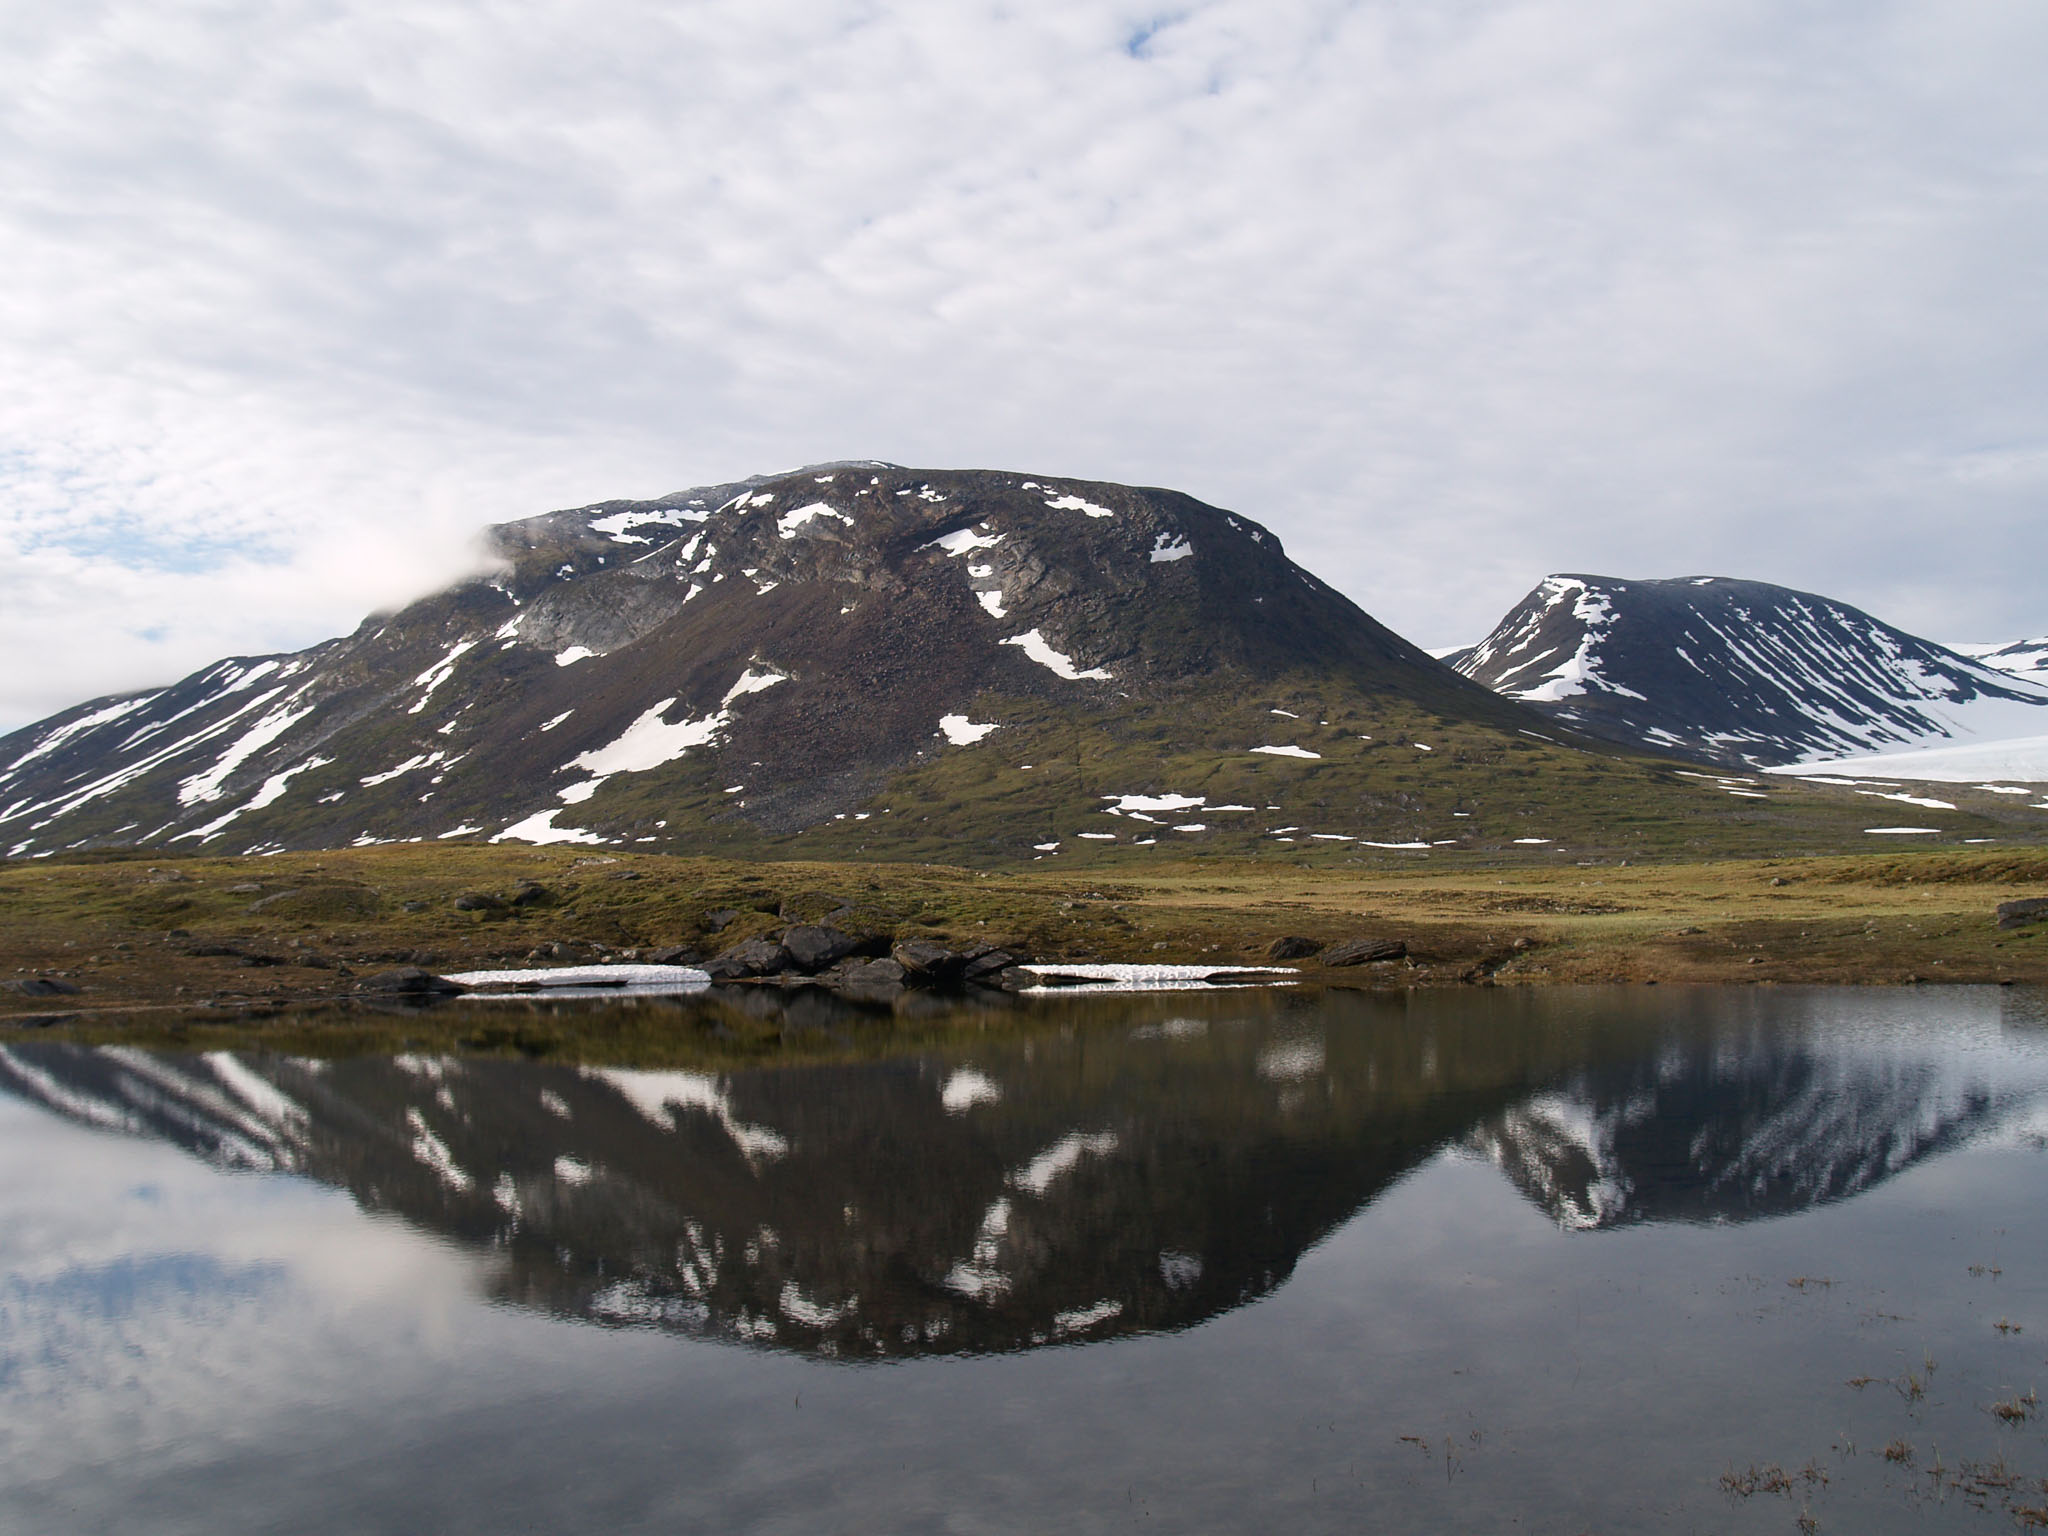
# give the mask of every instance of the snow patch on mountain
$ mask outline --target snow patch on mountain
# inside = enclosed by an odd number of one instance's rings
[[[2048,636],[2034,639],[1998,644],[1955,644],[1947,648],[1985,665],[2032,682],[2048,685]]]
[[[972,528],[954,531],[930,541],[923,547],[940,549],[951,558],[979,549],[993,548],[1003,541],[1005,534],[983,534]]]
[[[1092,518],[1110,518],[1116,516],[1113,511],[1075,495],[1066,495],[1047,499],[1046,504],[1049,508],[1056,510],[1077,510]]]
[[[975,744],[1000,727],[994,723],[974,723],[966,715],[951,714],[941,717],[940,728],[950,745],[966,746]]]
[[[849,515],[834,508],[824,502],[814,502],[786,513],[777,519],[777,529],[781,538],[786,540],[794,538],[799,529],[820,518],[829,518],[850,526],[853,520]]]
[[[1831,775],[1849,779],[1912,780],[1973,784],[1981,780],[2015,780],[2038,783],[2048,782],[2048,734],[1997,741],[1808,762],[1774,768],[1768,772],[1801,777]]]
[[[1028,658],[1066,680],[1111,680],[1112,675],[1102,668],[1078,669],[1071,657],[1052,648],[1038,628],[1034,628],[1020,635],[1004,639],[1001,644],[1021,647]]]

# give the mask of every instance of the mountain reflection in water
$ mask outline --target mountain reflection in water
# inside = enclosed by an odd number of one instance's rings
[[[1303,1253],[1417,1165],[1449,1147],[1481,1152],[1561,1225],[1749,1220],[1855,1194],[1949,1147],[2039,1118],[2043,1085],[1977,1073],[1967,1053],[1799,1027],[1800,995],[1677,992],[1373,996],[1268,992],[1046,1002],[993,1028],[891,1058],[707,1072],[423,1054],[339,1059],[43,1045],[0,1047],[0,1086],[82,1123],[167,1140],[219,1166],[293,1171],[349,1191],[359,1204],[493,1253],[496,1299],[607,1325],[644,1325],[847,1360],[996,1351],[1186,1327],[1274,1290]],[[682,1031],[715,1002],[665,1003]]]

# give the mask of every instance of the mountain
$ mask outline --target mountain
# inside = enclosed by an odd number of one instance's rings
[[[1586,734],[1732,766],[1759,767],[2048,733],[2048,688],[1906,633],[1835,600],[1768,584],[1714,577],[1634,581],[1584,575],[1555,575],[1545,578],[1480,644],[1445,658],[1460,673]]]
[[[167,688],[91,702],[0,739],[0,854],[127,846],[224,853],[463,838],[736,853],[1034,858],[1122,844],[1249,847],[1262,839],[1405,846],[1561,832],[1595,802],[1680,822],[1679,786],[1642,764],[1623,774],[1402,640],[1294,562],[1259,524],[1171,491],[977,471],[922,471],[863,461],[558,512],[492,529],[498,568],[304,652],[225,660]],[[1513,796],[1494,794],[1502,764],[1516,768]]]
[[[1948,649],[1985,665],[2024,679],[2048,685],[2048,636],[2001,644],[1955,644]]]

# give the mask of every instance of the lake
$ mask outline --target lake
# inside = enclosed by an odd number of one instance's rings
[[[155,1052],[13,1039],[0,1048],[0,1527],[16,1532],[190,1532],[1999,1531],[2048,1520],[2048,1440],[2034,1394],[2048,1365],[2048,999],[2028,989],[1634,988],[1356,994],[1277,990],[1046,998],[895,1025],[809,1002],[771,1019],[779,1049],[721,1062],[743,1006],[758,1037],[768,999],[463,1005],[484,1010],[587,1008],[633,1050],[472,1055],[431,1047],[357,1055]]]

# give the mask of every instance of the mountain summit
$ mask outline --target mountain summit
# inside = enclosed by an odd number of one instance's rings
[[[1826,597],[1762,583],[1714,577],[1630,581],[1582,574],[1547,576],[1480,644],[1444,658],[1462,674],[1587,734],[1735,766],[1760,767],[1961,742],[2033,735],[2048,731],[2048,689],[1911,635]]]

